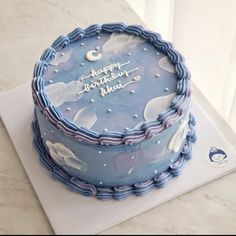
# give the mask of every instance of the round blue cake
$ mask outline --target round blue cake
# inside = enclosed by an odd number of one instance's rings
[[[175,50],[172,44],[163,40],[159,34],[145,29],[141,26],[135,25],[127,26],[121,22],[112,24],[92,25],[85,29],[77,28],[67,35],[62,35],[55,40],[51,46],[44,51],[40,59],[35,65],[32,86],[32,91],[35,108],[35,118],[33,122],[34,142],[39,152],[42,161],[56,177],[75,191],[87,196],[95,196],[99,199],[121,199],[132,194],[141,195],[155,187],[160,188],[164,186],[171,177],[178,175],[185,161],[191,158],[192,144],[196,138],[194,128],[195,123],[194,118],[190,113],[191,96],[190,81],[190,74],[185,64],[183,56]]]

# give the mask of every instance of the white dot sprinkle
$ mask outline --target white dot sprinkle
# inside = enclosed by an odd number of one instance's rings
[[[158,79],[160,76],[160,74],[157,73],[156,76]]]
[[[165,88],[165,92],[168,92],[169,90],[169,88]]]
[[[51,130],[51,133],[54,133],[54,130]]]
[[[104,183],[101,181],[98,183],[101,185]]]
[[[102,154],[102,151],[98,151],[98,154]]]
[[[126,54],[129,56],[131,56],[131,53]]]
[[[68,106],[66,110],[69,111],[72,109],[69,107]]]
[[[119,83],[121,83],[120,79],[118,82]]]
[[[101,39],[101,37],[99,36],[97,36],[97,39]]]
[[[103,131],[106,132],[109,130],[106,128],[105,127]]]
[[[45,132],[44,135],[45,136],[48,134]]]
[[[124,130],[127,131],[130,129],[127,127],[125,127]]]
[[[157,144],[160,144],[162,142],[159,140],[158,139]]]
[[[131,90],[130,93],[133,94],[136,92],[133,90]]]
[[[99,50],[101,48],[98,46],[94,49]]]
[[[138,118],[138,115],[136,114],[135,113],[134,118]]]
[[[54,82],[51,80],[49,80],[50,85],[52,83]]]
[[[54,73],[57,73],[58,71],[58,69],[56,69],[55,68]]]
[[[159,52],[156,52],[156,55],[159,55]]]
[[[108,166],[106,165],[108,164],[103,164],[104,167]]]
[[[132,156],[131,155],[131,159],[134,159],[136,157]]]
[[[154,170],[155,175],[158,171],[156,170]]]
[[[145,48],[142,50],[147,51],[147,49]]]
[[[43,138],[43,135],[41,135],[41,138]]]
[[[79,44],[82,46],[84,46],[84,43]]]
[[[86,65],[82,62],[81,65],[82,66]]]
[[[64,55],[63,51],[62,53],[60,53],[61,56],[65,56]]]
[[[111,113],[112,110],[110,108],[106,111],[109,113]]]
[[[91,99],[90,102],[93,103],[96,101],[93,99]]]

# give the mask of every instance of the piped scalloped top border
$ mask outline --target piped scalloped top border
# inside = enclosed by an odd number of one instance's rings
[[[126,25],[122,23],[112,23],[114,24],[92,25],[85,29],[77,28],[66,36],[62,35],[57,38],[50,47],[44,51],[39,61],[35,65],[33,74],[32,89],[33,98],[35,105],[50,121],[53,124],[64,133],[81,142],[97,145],[118,145],[122,144],[129,145],[140,142],[155,135],[170,126],[181,117],[185,106],[191,93],[189,80],[191,76],[184,62],[184,59],[182,55],[174,49],[172,44],[162,39],[158,33],[146,30],[142,26],[134,25]],[[90,37],[100,34],[102,32],[114,33],[112,32],[133,34],[142,38],[154,45],[157,49],[166,54],[172,64],[175,66],[177,82],[177,87],[176,96],[171,103],[169,108],[161,113],[159,115],[156,120],[148,122],[144,122],[139,129],[129,130],[123,133],[110,131],[99,133],[87,128],[80,127],[69,121],[62,115],[58,108],[52,105],[45,92],[44,87],[44,76],[49,64],[53,59],[57,52],[74,42],[83,38]]]

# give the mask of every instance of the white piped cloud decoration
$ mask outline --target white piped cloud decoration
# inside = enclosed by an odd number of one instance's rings
[[[71,48],[67,50],[66,53],[62,54],[64,53],[56,53],[55,58],[50,62],[50,66],[51,65],[57,66],[62,63],[66,63],[70,58],[73,51],[73,49]]]
[[[78,111],[76,115],[74,116],[73,121],[76,124],[82,127],[89,128],[90,128],[94,125],[97,120],[97,116],[94,111],[92,111],[89,107],[85,107]]]
[[[48,146],[50,155],[57,164],[75,169],[81,171],[86,172],[87,170],[87,164],[76,157],[72,151],[61,143],[58,142],[54,143],[48,140],[47,139],[46,144]]]
[[[177,131],[174,133],[169,142],[168,147],[169,150],[174,152],[178,152],[180,149],[181,145],[183,141],[186,137],[188,129],[188,119],[185,119],[180,125]]]
[[[172,93],[170,94],[165,96],[159,97],[154,98],[149,101],[145,107],[144,112],[144,117],[146,121],[151,121],[156,120],[160,112],[161,112],[167,109],[172,101],[176,95],[176,93]]]
[[[46,94],[51,102],[55,107],[59,107],[61,105],[66,102],[73,102],[78,100],[83,94],[82,92],[79,96],[78,93],[79,92],[83,90],[83,83],[80,81],[72,81],[68,83],[59,82],[54,84],[47,85],[45,88],[45,90]]]
[[[160,59],[158,63],[160,67],[161,68],[166,71],[170,72],[171,73],[175,73],[176,71],[174,65],[172,64],[171,63],[166,55],[165,58],[164,56],[161,60]]]
[[[107,41],[103,46],[102,48],[103,52],[111,53],[112,52],[116,54],[121,50],[125,49],[123,48],[129,49],[127,48],[132,48],[136,47],[139,43],[146,42],[143,39],[134,35],[131,35],[119,33],[112,33],[108,40]]]
[[[144,123],[145,122],[140,122],[137,124],[136,125],[133,129],[135,130],[136,129],[141,129],[141,128]]]

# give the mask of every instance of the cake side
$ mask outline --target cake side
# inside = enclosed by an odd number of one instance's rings
[[[194,116],[190,115],[188,123],[188,132],[179,156],[175,161],[171,163],[165,171],[159,174],[155,174],[154,177],[143,182],[138,182],[135,184],[129,185],[110,187],[97,186],[80,179],[72,175],[59,165],[57,163],[50,155],[44,144],[43,144],[37,118],[33,121],[32,125],[34,136],[34,143],[40,155],[40,159],[42,162],[52,174],[55,178],[62,182],[73,191],[74,191],[86,196],[94,196],[99,199],[102,200],[112,199],[119,200],[123,199],[133,194],[137,196],[140,196],[148,192],[154,188],[162,188],[169,182],[172,177],[176,177],[180,174],[185,162],[191,158],[192,152],[192,146],[196,139],[196,135],[194,130],[195,122]]]
[[[113,146],[99,145],[90,145],[76,141],[70,137],[61,134],[61,132],[47,120],[44,117],[40,111],[36,109],[36,117],[41,135],[42,143],[54,162],[72,176],[73,176],[92,184],[96,186],[111,187],[130,185],[148,180],[161,173],[167,170],[168,167],[178,159],[184,144],[188,130],[188,119],[184,120],[181,120],[151,139],[147,139],[140,143],[131,145],[117,145]]]

